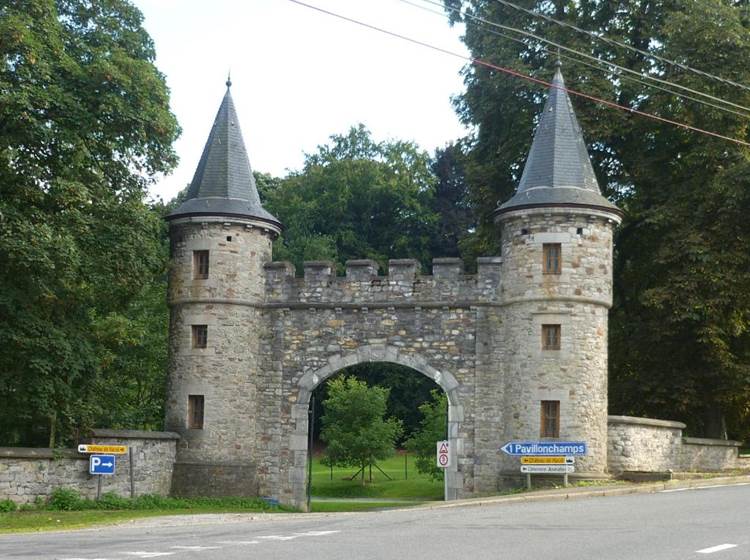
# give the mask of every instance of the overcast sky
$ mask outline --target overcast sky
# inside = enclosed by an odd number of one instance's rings
[[[158,68],[165,74],[171,93],[171,107],[184,131],[175,146],[181,162],[172,175],[161,179],[152,192],[168,200],[190,181],[223,94],[227,72],[231,70],[232,92],[253,169],[279,175],[302,166],[304,152],[311,153],[332,134],[345,132],[351,126],[362,121],[379,140],[390,138],[412,140],[429,151],[465,134],[452,106],[451,96],[462,92],[462,61],[313,11],[285,0],[133,0],[145,15],[145,27],[155,42]],[[460,40],[461,29],[449,27],[445,18],[419,9],[399,0],[307,0],[309,3],[461,53],[467,52]]]

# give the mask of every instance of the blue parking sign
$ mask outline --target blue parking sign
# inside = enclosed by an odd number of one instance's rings
[[[90,455],[89,473],[93,475],[113,475],[115,472],[115,455]]]

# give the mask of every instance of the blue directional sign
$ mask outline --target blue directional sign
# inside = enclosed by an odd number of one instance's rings
[[[550,441],[511,441],[502,446],[500,450],[512,456],[579,456],[587,454],[587,442],[579,441],[552,442]]]
[[[113,475],[115,472],[115,455],[91,455],[90,457],[89,474],[96,475]]]

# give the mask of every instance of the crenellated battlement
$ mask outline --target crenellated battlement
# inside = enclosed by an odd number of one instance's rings
[[[365,306],[369,303],[377,304],[414,305],[444,302],[480,303],[498,301],[500,289],[502,261],[501,257],[482,257],[477,260],[478,270],[476,274],[464,274],[463,261],[458,258],[433,258],[433,275],[421,275],[419,262],[414,259],[393,259],[388,261],[388,275],[378,276],[379,267],[376,261],[367,259],[346,261],[346,276],[337,276],[334,263],[327,261],[308,261],[304,263],[304,277],[297,277],[294,265],[288,262],[271,262],[264,266],[266,277],[266,304],[336,304]]]

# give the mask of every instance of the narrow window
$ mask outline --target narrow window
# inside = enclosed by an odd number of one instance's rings
[[[548,274],[561,274],[561,243],[543,243],[543,273]]]
[[[193,263],[194,279],[207,279],[209,274],[209,251],[206,250],[193,251]]]
[[[558,323],[557,325],[542,325],[542,346],[543,350],[560,350],[561,332],[561,327]]]
[[[192,348],[207,348],[207,325],[192,325]]]
[[[541,401],[541,423],[540,436],[543,438],[559,438],[560,426],[560,401]]]
[[[204,395],[189,395],[188,400],[188,428],[193,429],[203,429],[204,419]]]

